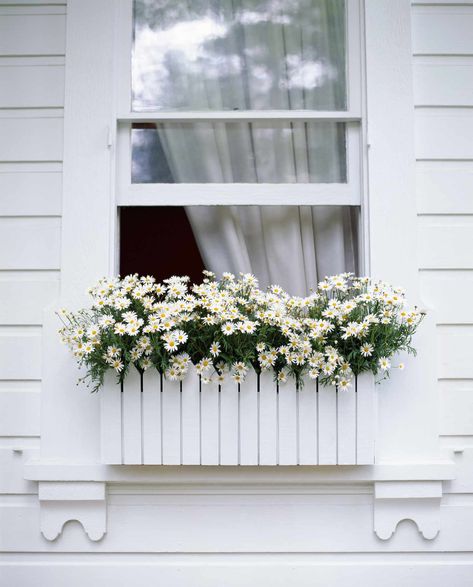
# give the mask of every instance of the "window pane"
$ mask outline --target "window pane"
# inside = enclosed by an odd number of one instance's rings
[[[285,109],[346,110],[346,29],[344,0],[185,0],[134,0],[134,41],[132,61],[132,109],[136,111],[157,110],[232,110]]]
[[[187,123],[135,124],[132,128],[132,183],[287,183],[346,183],[346,161],[345,124],[325,121],[312,122],[248,122],[215,123],[205,122]]]

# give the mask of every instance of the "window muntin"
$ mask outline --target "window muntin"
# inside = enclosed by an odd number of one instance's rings
[[[317,110],[334,111],[347,109],[347,25],[345,0],[197,0],[190,2],[179,0],[135,0],[132,70],[132,110],[136,112],[167,110]]]

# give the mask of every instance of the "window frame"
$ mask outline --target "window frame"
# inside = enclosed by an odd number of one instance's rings
[[[133,23],[133,0],[121,0],[117,3],[116,20],[116,29],[120,42],[115,53],[115,64],[116,120],[112,123],[116,129],[117,151],[116,206],[213,205],[269,205],[288,204],[287,197],[291,193],[291,205],[335,205],[362,206],[363,200],[362,178],[363,126],[363,105],[361,0],[346,0],[347,44],[346,50],[347,76],[347,109],[343,111],[290,110],[202,111],[157,111],[135,112],[131,110],[132,97],[131,66]],[[131,124],[139,122],[156,123],[167,121],[184,122],[207,121],[272,121],[278,122],[285,121],[325,121],[342,122],[346,124],[346,139],[347,183],[232,183],[140,184],[131,182]]]

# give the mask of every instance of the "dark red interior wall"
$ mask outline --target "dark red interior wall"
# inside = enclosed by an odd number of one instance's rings
[[[202,270],[205,268],[196,243],[192,230],[183,207],[161,207],[121,207],[120,212],[120,275],[124,276],[128,274],[137,273],[141,275],[153,275],[159,282],[172,275],[188,275],[192,282],[200,282],[202,278]]]

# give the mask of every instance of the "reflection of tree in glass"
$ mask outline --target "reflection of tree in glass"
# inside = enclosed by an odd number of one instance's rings
[[[133,57],[133,105],[135,110],[158,109],[182,109],[197,110],[220,109],[312,109],[337,110],[346,108],[345,19],[345,0],[191,0],[135,0],[135,37]]]

